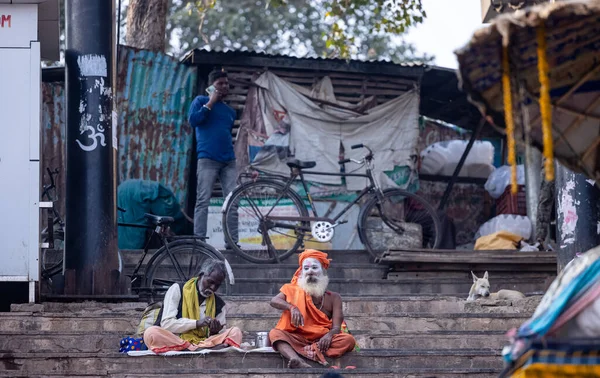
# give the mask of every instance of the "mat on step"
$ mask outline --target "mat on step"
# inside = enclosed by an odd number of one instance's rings
[[[276,353],[272,347],[269,347],[250,349],[247,350],[235,347],[229,347],[221,349],[216,350],[210,349],[204,349],[192,351],[171,351],[159,354],[157,354],[149,350],[141,351],[131,351],[127,352],[127,356],[154,356],[158,355],[163,356],[169,356],[192,355],[203,355],[215,353],[235,352],[244,353]]]

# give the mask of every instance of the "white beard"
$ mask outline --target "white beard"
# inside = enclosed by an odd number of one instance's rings
[[[319,277],[317,282],[307,282],[307,277],[302,275],[298,281],[298,286],[304,290],[308,294],[314,297],[322,297],[325,293],[327,289],[329,283],[329,279],[327,275],[322,275],[324,276]]]

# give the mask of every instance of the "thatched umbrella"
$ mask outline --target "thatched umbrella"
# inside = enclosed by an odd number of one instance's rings
[[[513,14],[500,16],[487,27],[476,32],[469,43],[457,52],[462,89],[467,92],[470,99],[496,128],[507,134],[509,149],[509,163],[514,164],[514,141],[520,139],[543,150],[546,158],[546,179],[553,179],[553,157],[557,158],[563,165],[576,172],[584,174],[599,183],[600,176],[600,0],[573,1],[562,1],[521,10]]]

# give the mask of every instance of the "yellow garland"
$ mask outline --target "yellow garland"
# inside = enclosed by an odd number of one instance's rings
[[[545,172],[546,180],[550,181],[554,180],[553,149],[553,142],[551,126],[552,126],[552,114],[550,94],[549,69],[546,52],[546,40],[545,25],[541,24],[536,30],[537,44],[538,70],[540,86],[540,96],[539,101],[543,135],[543,140],[544,148],[543,153],[546,159],[545,164]]]
[[[502,80],[504,107],[504,111],[506,128],[508,151],[508,162],[511,168],[511,194],[517,194],[517,178],[516,155],[514,132],[514,124],[513,111],[512,96],[508,50],[508,46],[503,45],[502,52],[502,70],[503,68]]]

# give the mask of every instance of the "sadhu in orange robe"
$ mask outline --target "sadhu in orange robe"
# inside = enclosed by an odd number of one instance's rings
[[[270,331],[269,335],[272,345],[277,341],[288,342],[297,353],[309,359],[320,363],[326,366],[327,362],[324,356],[332,358],[339,357],[353,349],[355,345],[355,340],[352,335],[345,333],[339,333],[333,336],[331,344],[329,349],[323,353],[317,348],[317,341],[332,329],[332,320],[314,305],[311,297],[302,288],[295,284],[286,284],[279,290],[286,295],[286,301],[298,308],[304,319],[304,325],[296,327],[291,324],[291,311],[284,311],[276,327]],[[305,350],[305,346],[310,346],[310,352]],[[331,294],[326,292],[326,296]]]

